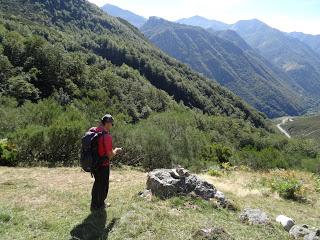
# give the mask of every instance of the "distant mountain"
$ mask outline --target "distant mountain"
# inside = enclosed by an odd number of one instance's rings
[[[272,65],[254,51],[236,32],[229,30],[217,32],[211,32],[199,27],[190,26],[171,22],[157,18],[150,18],[140,29],[152,42],[164,51],[179,60],[189,65],[195,70],[202,73],[208,77],[216,80],[244,99],[259,110],[264,112],[270,117],[274,117],[284,115],[296,115],[300,114],[305,106],[304,102],[296,90],[286,83],[278,73],[272,69]]]
[[[320,55],[320,35],[317,35],[305,34],[301,32],[293,32],[289,33],[289,35],[295,38],[296,38],[310,46],[312,49]]]
[[[199,16],[192,16],[194,17],[179,19],[181,20],[175,21],[178,23],[195,26],[198,26],[207,29],[207,28],[211,28],[215,30],[224,30],[228,28],[229,26],[228,24],[218,21],[214,20],[210,20],[206,18]]]
[[[240,34],[240,35],[247,43],[275,65],[281,68],[285,73],[289,75],[292,82],[289,84],[296,84],[303,88],[307,95],[312,96],[316,98],[320,97],[320,56],[307,45],[299,40],[289,36],[285,33],[273,28],[262,22],[256,19],[251,20],[245,20],[239,21],[231,26],[230,28]]]
[[[103,6],[102,9],[104,11],[110,15],[115,17],[119,17],[124,19],[130,23],[138,28],[140,28],[147,20],[147,19],[134,13],[127,10],[122,9],[116,6],[109,4],[107,4]]]

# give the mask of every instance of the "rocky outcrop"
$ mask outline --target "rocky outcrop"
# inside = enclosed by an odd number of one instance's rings
[[[267,214],[261,210],[259,209],[253,209],[247,208],[249,209],[245,209],[240,215],[239,218],[241,222],[246,223],[252,225],[265,225],[270,224],[270,220]]]
[[[196,175],[190,174],[186,169],[182,168],[177,168],[173,169],[156,169],[148,173],[148,176],[146,185],[146,189],[151,191],[152,195],[154,195],[162,199],[170,198],[176,196],[180,194],[188,194],[197,196],[202,198],[206,200],[210,200],[215,199],[218,203],[217,205],[220,207],[226,208],[234,210],[236,209],[231,201],[227,200],[222,192],[218,191],[213,185],[208,182],[201,179]]]
[[[181,194],[188,194],[194,192],[198,196],[207,199],[214,198],[217,191],[215,187],[211,184],[207,182],[202,180],[195,175],[191,175],[188,171],[182,168],[177,168],[175,169],[157,169],[152,171],[148,173],[147,184],[147,189],[151,190],[152,194],[162,199],[169,198]]]

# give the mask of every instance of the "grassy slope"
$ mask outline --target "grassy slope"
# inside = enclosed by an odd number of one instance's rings
[[[191,239],[194,232],[199,228],[213,226],[222,226],[237,239],[289,239],[288,234],[276,224],[272,227],[247,226],[238,221],[238,212],[213,209],[209,206],[204,206],[199,209],[189,208],[181,206],[177,208],[173,206],[173,200],[161,201],[154,198],[151,202],[141,198],[136,194],[145,187],[146,174],[135,170],[123,169],[113,169],[111,176],[109,201],[112,205],[107,211],[107,220],[105,224],[103,214],[90,215],[89,211],[90,193],[92,180],[89,175],[80,172],[79,168],[10,168],[0,167],[0,234],[2,239],[70,239],[70,231],[76,232],[84,237],[81,239],[99,239],[91,236],[96,234],[99,228],[106,226],[106,235],[109,235],[109,239]],[[230,198],[235,200],[241,208],[248,207],[257,207],[267,211],[273,220],[277,214],[286,214],[296,219],[297,223],[303,223],[320,226],[320,206],[318,201],[313,204],[303,204],[282,200],[272,195],[264,196],[257,190],[251,190],[245,186],[261,174],[260,173],[240,172],[234,172],[230,175],[220,178],[203,176],[212,182]],[[312,199],[320,199],[320,194],[313,194]],[[305,178],[310,179],[309,174],[304,174]],[[6,221],[7,216],[11,216],[10,220]]]
[[[304,138],[317,139],[315,140],[320,139],[320,115],[314,115],[316,116],[311,116],[299,117],[293,118],[293,121],[289,122],[282,126],[294,137],[299,136]]]

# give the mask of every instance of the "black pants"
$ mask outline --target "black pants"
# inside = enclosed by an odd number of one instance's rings
[[[91,204],[91,209],[96,209],[104,207],[104,202],[107,197],[109,185],[109,180],[110,168],[108,167],[99,167],[98,169],[93,172],[93,173],[95,180],[92,189],[92,194],[91,192],[92,197]]]

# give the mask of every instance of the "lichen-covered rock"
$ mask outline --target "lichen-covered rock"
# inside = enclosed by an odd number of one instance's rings
[[[151,190],[152,194],[159,197],[163,199],[169,198],[175,196],[179,194],[188,194],[194,192],[198,196],[208,200],[215,197],[217,191],[215,187],[211,184],[207,182],[202,180],[195,175],[191,175],[188,171],[182,168],[177,168],[175,169],[157,169],[152,171],[148,173],[147,185],[147,189]],[[220,191],[220,196],[222,196]]]
[[[205,181],[199,181],[194,190],[195,193],[199,196],[207,200],[211,199],[209,198],[214,198],[215,196],[216,191],[217,191],[215,187],[211,184]]]
[[[320,230],[315,230],[317,231],[313,231],[304,237],[304,240],[320,240]]]
[[[191,176],[186,177],[185,181],[186,185],[186,192],[191,192],[195,189],[197,185],[201,180],[195,175],[191,175]]]
[[[241,222],[250,224],[251,225],[265,225],[270,224],[270,220],[266,213],[259,209],[253,209],[247,208],[249,209],[245,209],[240,215],[239,218]]]
[[[181,189],[180,184],[180,179],[174,178],[174,174],[172,170],[170,169],[158,169],[148,173],[147,184],[146,182],[147,188],[149,191],[150,189],[153,195],[158,196],[158,197],[163,199],[172,197],[178,194]]]
[[[201,229],[194,234],[193,239],[204,240],[218,240],[216,239],[223,240],[234,240],[234,238],[226,232],[223,228],[219,227],[215,227],[211,228],[205,228]]]
[[[307,227],[309,226],[305,225],[294,225],[290,230],[289,232],[290,236],[291,236],[295,239],[301,239],[307,236],[313,232]]]

